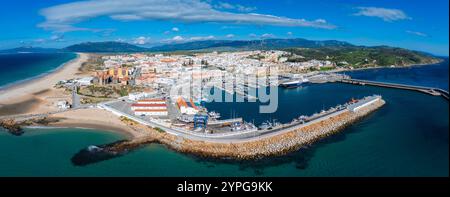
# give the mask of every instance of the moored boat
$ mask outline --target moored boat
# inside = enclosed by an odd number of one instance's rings
[[[307,83],[310,81],[307,79],[301,78],[303,79],[294,80],[281,83],[280,84],[281,87],[288,88],[294,88],[303,87],[301,86],[305,83]]]

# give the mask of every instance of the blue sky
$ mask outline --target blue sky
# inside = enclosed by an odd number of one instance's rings
[[[448,0],[434,0],[430,1],[420,0],[317,0],[313,1],[293,0],[124,0],[95,0],[81,1],[59,0],[46,1],[24,0],[2,2],[0,9],[0,49],[22,46],[63,47],[76,43],[88,41],[120,41],[145,46],[213,39],[229,39],[238,40],[276,38],[301,38],[321,40],[332,39],[346,41],[360,45],[389,45],[424,51],[439,55],[449,55],[449,23]]]

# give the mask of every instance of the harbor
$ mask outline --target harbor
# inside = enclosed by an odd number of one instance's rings
[[[75,128],[71,129],[25,129],[25,136],[17,137],[1,132],[3,138],[2,143],[5,148],[10,148],[20,146],[29,148],[17,153],[22,160],[14,160],[14,156],[10,154],[4,156],[4,164],[12,164],[16,161],[30,160],[35,161],[48,155],[52,156],[46,164],[56,171],[23,162],[21,166],[28,166],[32,169],[44,173],[56,176],[62,175],[111,176],[111,169],[114,176],[128,175],[137,176],[179,175],[194,176],[200,172],[213,176],[225,176],[230,173],[234,173],[240,176],[278,176],[280,171],[285,170],[281,175],[290,176],[328,176],[333,171],[335,175],[342,176],[350,174],[356,176],[368,176],[375,173],[385,176],[392,175],[392,172],[385,172],[384,168],[389,167],[395,170],[395,175],[406,176],[417,167],[407,165],[405,160],[411,159],[424,170],[420,174],[438,175],[447,172],[448,166],[444,157],[449,153],[439,145],[443,143],[442,137],[448,131],[438,132],[430,132],[427,128],[444,124],[449,111],[439,106],[446,105],[446,100],[413,91],[406,91],[370,86],[366,87],[339,83],[318,84],[314,89],[310,88],[281,92],[283,96],[296,98],[298,107],[284,107],[288,101],[284,99],[278,114],[272,115],[282,122],[288,122],[302,114],[312,114],[321,110],[322,104],[309,104],[313,101],[319,101],[325,104],[325,109],[347,101],[351,98],[350,93],[360,98],[373,92],[381,94],[388,103],[374,113],[345,127],[341,132],[335,133],[312,143],[301,146],[298,151],[292,150],[282,156],[271,156],[258,160],[208,159],[203,157],[197,158],[199,154],[191,153],[184,154],[167,146],[155,142],[143,146],[131,152],[107,160],[99,161],[92,165],[77,166],[72,164],[71,159],[78,151],[91,145],[101,146],[126,138],[114,132],[110,132],[103,129],[88,130]],[[5,169],[3,173],[12,175],[16,174],[27,175],[15,164],[12,172]],[[213,110],[220,112],[224,119],[229,119],[229,110],[222,110],[216,107],[209,106]],[[410,121],[421,117],[423,113],[429,114],[429,119],[411,125]],[[336,93],[332,99],[325,100],[329,97],[321,92],[335,89]],[[251,121],[252,113],[246,115],[241,111],[235,111],[247,121]],[[440,159],[433,168],[427,168],[431,159]],[[338,170],[342,168],[354,167],[356,162],[359,170]],[[410,113],[409,106],[415,106],[420,113]],[[255,124],[271,118],[269,116],[263,116],[261,121],[255,121]],[[41,146],[35,147],[36,141],[41,143],[49,141]],[[424,139],[422,133],[427,133],[430,138]],[[169,173],[163,173],[164,169],[171,169]],[[387,163],[383,158],[393,158]],[[233,151],[240,151],[237,144]],[[181,140],[175,136],[174,143]],[[309,95],[301,95],[306,91]],[[357,156],[358,160],[350,159]],[[428,140],[434,140],[431,145]],[[66,156],[62,157],[62,150]],[[181,170],[187,168],[191,171]],[[322,161],[327,161],[326,166]],[[330,158],[330,154],[335,155]]]
[[[324,144],[316,141],[322,139],[326,141],[340,139],[342,135],[351,137],[344,142],[358,143],[353,140],[352,128],[357,128],[361,129],[358,123],[370,124],[373,117],[366,120],[354,120],[352,126],[346,125],[344,131],[340,134],[332,132],[303,144],[294,146],[294,141],[298,142],[307,139],[311,139],[311,136],[303,136],[303,138],[294,138],[295,135],[283,138],[288,138],[292,141],[286,139],[282,141],[282,145],[277,143],[280,138],[275,138],[275,136],[270,136],[270,131],[276,131],[276,129],[267,130],[267,137],[263,137],[259,142],[242,140],[230,143],[225,143],[214,140],[207,142],[196,140],[186,140],[181,136],[175,136],[150,130],[146,125],[139,128],[140,132],[159,136],[162,141],[154,141],[153,138],[147,138],[147,142],[140,144],[141,142],[130,139],[132,146],[121,146],[120,143],[127,145],[131,145],[129,141],[124,142],[118,141],[115,146],[125,148],[122,150],[113,148],[114,152],[110,154],[95,155],[89,159],[83,157],[89,149],[94,150],[95,146],[101,148],[110,146],[111,142],[92,141],[88,142],[91,146],[79,145],[75,150],[79,148],[85,147],[84,151],[80,149],[80,154],[73,158],[77,165],[81,165],[85,168],[92,168],[96,166],[101,166],[110,162],[115,163],[123,158],[127,159],[136,154],[127,154],[131,152],[142,153],[145,155],[155,154],[145,147],[160,147],[164,154],[169,153],[175,154],[164,147],[167,147],[178,152],[187,153],[187,155],[192,155],[217,158],[228,158],[227,154],[231,158],[248,158],[263,157],[270,161],[274,160],[273,157],[277,158],[277,155],[283,155],[292,153],[301,158],[305,154],[309,154],[307,148],[296,152],[297,148],[316,146],[312,144]],[[332,107],[338,108],[339,104],[343,104],[352,100],[352,95],[356,98],[363,98],[363,95],[369,95],[375,92],[383,96],[383,99],[387,99],[393,104],[389,106],[384,106],[382,110],[390,109],[396,111],[388,114],[387,119],[392,119],[398,117],[408,117],[414,114],[408,114],[398,113],[398,111],[404,109],[403,105],[409,106],[413,105],[417,106],[419,110],[425,113],[431,113],[428,108],[433,111],[443,111],[435,107],[441,105],[440,98],[429,98],[428,94],[417,94],[416,91],[406,91],[374,86],[363,86],[344,83],[319,83],[316,85],[310,82],[313,86],[306,84],[304,89],[286,89],[284,92],[281,86],[280,91],[282,92],[280,112],[272,115],[279,120],[273,119],[269,116],[260,115],[262,120],[255,121],[255,125],[260,125],[268,120],[273,126],[275,122],[279,121],[288,124],[292,121],[301,119],[300,114],[311,116],[316,113],[317,118],[322,111],[329,111]],[[212,111],[216,111],[218,113],[211,113],[211,117],[215,117],[219,120],[226,120],[235,117],[242,117],[242,121],[253,122],[251,117],[255,117],[253,113],[247,114],[242,113],[245,111],[252,111],[257,108],[243,108],[244,104],[233,104],[238,109],[244,110],[242,111],[238,110],[233,111],[234,116],[230,115],[229,110],[221,110],[219,108],[208,105],[206,107]],[[410,98],[416,98],[417,101],[412,103],[408,102],[404,103],[403,100],[401,107],[391,108],[394,104],[398,107],[397,94]],[[390,136],[395,135],[394,131],[388,128],[387,133],[378,129],[373,129],[373,132],[364,130],[364,133],[373,133],[369,136],[376,137],[380,133],[386,133],[386,136]],[[333,122],[322,122],[324,125],[337,126],[340,120],[324,118],[327,120],[333,120]],[[287,99],[291,97],[295,98],[298,108],[293,105],[289,107],[283,107],[292,102]],[[327,100],[328,96],[322,93],[332,90],[335,91],[333,97]],[[401,127],[408,127],[407,124],[401,120],[396,120],[396,124],[404,125]],[[433,119],[439,120],[439,116],[445,116],[446,114],[439,113],[439,115],[432,115]],[[279,153],[274,150],[279,150],[283,147],[288,147],[292,145],[293,149],[285,149]],[[387,120],[377,119],[376,123],[388,124]],[[177,154],[178,158],[191,158],[185,154]],[[31,116],[13,116],[23,120]],[[358,146],[365,150],[364,143],[361,142]],[[265,151],[255,151],[261,147],[266,147]],[[303,174],[304,171],[294,171],[292,172],[298,174]],[[207,168],[208,173],[214,173],[214,170]],[[348,113],[343,113],[337,117],[344,117]],[[377,150],[383,151],[384,146],[380,146]],[[25,137],[30,130],[25,128]],[[331,144],[332,150],[336,149],[336,145]],[[312,160],[309,165],[318,165]],[[418,128],[409,128],[408,131],[413,131]],[[313,125],[320,124],[314,122],[306,125]],[[156,160],[145,157],[154,163]],[[390,155],[391,151],[385,153],[382,155]],[[135,160],[134,162],[142,163],[142,160]],[[421,103],[429,100],[433,103]],[[352,150],[340,150],[344,153]],[[210,151],[204,153],[204,149],[209,149]],[[47,115],[43,114],[39,116],[34,117],[43,117]],[[232,152],[239,152],[243,155],[239,155]],[[138,146],[134,146],[134,142],[138,142]],[[318,103],[325,103],[324,107]],[[428,123],[424,122],[420,124],[428,125]],[[318,131],[320,127],[313,127]],[[252,173],[245,170],[243,173]],[[98,163],[95,165],[88,165],[92,163]],[[321,172],[313,172],[316,174],[321,174]],[[251,152],[255,157],[250,157]],[[303,95],[306,91],[309,95]],[[76,111],[85,109],[73,109]],[[380,117],[380,113],[374,117]],[[384,141],[393,138],[388,137]],[[402,137],[397,135],[394,138]],[[363,141],[370,141],[370,138]],[[209,121],[209,123],[214,123],[214,121]],[[64,136],[71,134],[61,134]],[[338,148],[343,149],[338,144]],[[305,164],[295,164],[299,166]],[[270,172],[265,172],[265,174],[270,174]],[[213,136],[218,134],[209,134]],[[168,162],[171,159],[166,158]],[[274,153],[269,154],[272,150]],[[309,168],[306,172],[310,172]],[[132,173],[132,169],[128,171]],[[436,102],[440,104],[433,104]],[[82,131],[84,136],[86,134]],[[400,143],[396,141],[395,144]],[[202,149],[198,147],[205,147]],[[162,146],[157,144],[163,144]],[[326,147],[321,149],[327,149]],[[172,110],[177,111],[177,109]]]
[[[71,190],[92,193],[176,193],[180,195],[256,193],[281,193],[306,194],[356,192],[424,193],[444,190],[443,185],[422,183],[449,176],[450,110],[448,1],[369,1],[217,0],[62,0],[56,1],[10,1],[4,3],[1,22],[4,30],[0,36],[0,148],[0,177],[5,177],[2,193],[62,192]],[[139,181],[107,183],[108,176],[114,179],[133,177]],[[372,178],[376,181],[340,181],[340,177]],[[406,177],[394,182],[383,181],[384,177]],[[72,176],[80,186],[72,181],[59,181]],[[316,179],[333,179],[331,185]],[[30,181],[15,177],[33,177]],[[407,181],[408,177],[422,180]],[[38,182],[39,177],[50,180]]]
[[[103,145],[93,145],[82,150],[71,159],[77,165],[85,165],[121,156],[142,146],[151,143],[160,143],[166,145],[170,148],[181,152],[210,157],[242,159],[251,159],[276,155],[282,155],[295,150],[304,145],[309,144],[319,139],[330,135],[341,130],[361,118],[383,106],[385,103],[381,96],[374,95],[357,100],[353,100],[347,103],[317,114],[302,117],[300,120],[294,120],[288,124],[282,124],[272,125],[267,128],[255,130],[251,133],[247,132],[234,135],[223,136],[219,138],[205,135],[200,138],[193,138],[179,133],[175,135],[166,132],[168,128],[149,128],[144,127],[140,124],[132,124],[128,125],[137,129],[143,129],[150,134],[145,137]],[[176,132],[176,130],[172,130],[169,132]]]
[[[253,64],[255,74],[241,69],[219,69],[214,67],[203,70],[205,60],[201,60],[198,66],[189,56],[179,56],[177,61],[161,56],[143,56],[135,55],[136,67],[107,67],[117,60],[105,61],[105,70],[97,72],[95,76],[59,81],[56,87],[71,94],[64,100],[58,100],[52,103],[53,107],[59,109],[48,112],[2,116],[1,126],[14,135],[26,135],[29,128],[57,128],[62,127],[103,128],[128,132],[130,137],[110,143],[93,143],[82,149],[72,157],[72,164],[83,166],[127,155],[131,152],[138,151],[148,145],[160,144],[178,152],[209,158],[247,160],[288,154],[322,139],[332,136],[385,105],[384,94],[369,88],[361,88],[358,92],[350,91],[339,93],[334,88],[319,90],[324,87],[342,86],[344,89],[364,85],[389,89],[411,90],[445,98],[446,91],[435,88],[418,87],[357,80],[341,73],[316,71],[304,74],[290,74],[272,75],[275,69],[271,62],[264,66]],[[277,95],[282,108],[269,114],[260,113],[259,106],[265,102],[261,90],[281,92],[283,96]],[[225,102],[210,100],[203,90],[214,87],[221,95],[234,100]],[[170,75],[172,70],[182,71],[187,75]],[[150,66],[149,61],[161,61],[157,66]],[[192,67],[176,63],[187,60]],[[237,53],[237,58],[250,60],[242,54]],[[225,111],[216,106],[225,105]],[[323,95],[332,91],[334,95]],[[200,69],[195,71],[194,65]],[[111,98],[100,98],[104,96]]]

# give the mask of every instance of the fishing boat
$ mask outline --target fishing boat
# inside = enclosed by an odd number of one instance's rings
[[[213,111],[212,111],[207,114],[213,119],[219,119],[221,117],[220,113]]]
[[[273,126],[271,122],[267,121],[265,122],[263,122],[259,127],[260,130],[269,130],[273,128]]]

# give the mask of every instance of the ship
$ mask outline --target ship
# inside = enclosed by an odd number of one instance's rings
[[[280,84],[281,87],[288,88],[296,88],[301,87],[302,84],[310,82],[308,81],[310,80],[303,78],[301,79],[288,81],[281,83]]]

